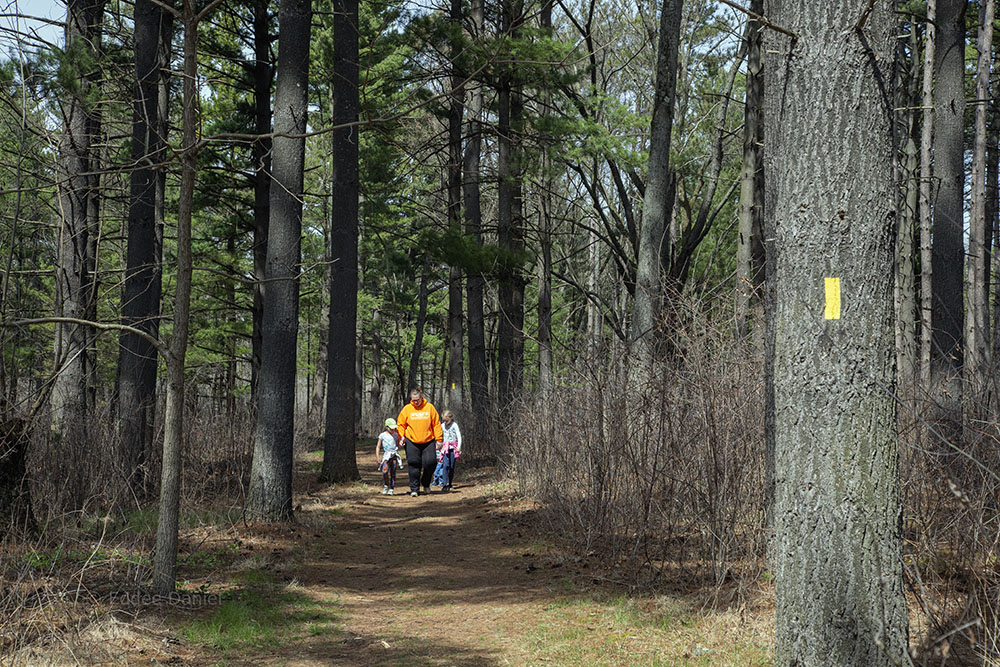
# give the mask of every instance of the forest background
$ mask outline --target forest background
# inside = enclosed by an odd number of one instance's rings
[[[321,448],[323,482],[356,480],[355,440],[376,433],[416,384],[463,425],[469,459],[501,466],[574,544],[653,582],[677,563],[717,583],[761,575],[773,522],[775,385],[774,280],[779,250],[765,201],[765,34],[798,39],[762,2],[526,2],[421,4],[343,0],[172,3],[72,0],[61,17],[39,22],[25,6],[6,9],[0,88],[0,434],[3,440],[0,504],[11,550],[97,516],[123,526],[159,506],[155,564],[123,561],[122,567],[160,591],[174,590],[179,507],[225,497],[253,520],[291,520],[293,453]],[[995,659],[998,456],[996,363],[1000,362],[1000,229],[993,3],[898,2],[889,77],[893,158],[884,168],[895,185],[892,259],[881,267],[893,286],[894,433],[898,435],[904,578],[913,603],[931,622],[928,649],[959,643],[983,658]]]

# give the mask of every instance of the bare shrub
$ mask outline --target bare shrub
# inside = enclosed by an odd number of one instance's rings
[[[608,561],[660,571],[669,563],[693,568],[719,582],[725,580],[733,563],[762,555],[764,542],[763,367],[746,343],[736,343],[711,326],[692,325],[673,338],[674,359],[660,362],[644,383],[629,378],[627,348],[598,350],[577,359],[571,372],[559,378],[551,400],[517,407],[522,414],[515,423],[511,467],[523,493],[540,500],[552,530],[572,538],[581,550],[598,554]]]

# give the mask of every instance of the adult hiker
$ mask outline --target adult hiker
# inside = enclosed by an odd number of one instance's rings
[[[433,405],[425,399],[421,389],[413,388],[410,392],[410,401],[401,411],[397,419],[398,432],[404,440],[408,465],[410,496],[417,497],[421,487],[424,494],[429,493],[429,488],[436,465],[436,451],[442,446],[443,432],[439,416]]]

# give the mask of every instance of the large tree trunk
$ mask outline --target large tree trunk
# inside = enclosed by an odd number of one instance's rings
[[[330,291],[326,426],[321,480],[335,482],[359,479],[355,454],[358,259],[358,225],[359,199],[358,144],[359,128],[354,125],[333,132],[333,147],[334,174],[332,192]],[[338,125],[354,123],[358,120],[358,0],[335,0],[334,5],[334,95],[333,124]]]
[[[736,327],[738,336],[744,338],[751,333],[751,323],[762,348],[764,326],[763,315],[765,264],[763,221],[764,172],[762,166],[763,138],[763,120],[761,116],[763,95],[762,31],[759,22],[749,19],[750,23],[747,30],[747,62],[744,134],[737,255],[738,283],[736,291]],[[752,0],[750,10],[760,16],[763,12],[763,0]]]
[[[177,272],[172,336],[166,361],[167,378],[159,510],[153,571],[153,588],[157,595],[169,595],[175,589],[182,462],[181,458],[185,426],[185,362],[189,328],[192,273],[191,227],[197,166],[196,129],[199,88],[197,80],[197,40],[198,18],[192,0],[184,0],[183,11],[184,40],[182,145],[185,149],[181,159],[182,175],[177,218]]]
[[[932,395],[931,378],[932,314],[933,308],[933,264],[932,260],[933,184],[932,145],[934,129],[933,78],[935,55],[935,44],[936,0],[927,0],[927,8],[922,75],[920,157],[919,216],[920,273],[920,333],[918,367],[920,392],[928,401]]]
[[[931,353],[931,384],[938,432],[952,441],[961,434],[963,345],[963,281],[965,253],[963,238],[964,212],[964,124],[965,92],[964,88],[965,0],[937,0],[934,72],[934,181],[938,186],[934,204],[931,255],[932,268]]]
[[[252,321],[251,402],[256,405],[261,359],[262,324],[264,304],[269,217],[271,139],[261,135],[253,144],[254,174],[254,201],[253,254],[255,283],[253,292]],[[270,48],[271,39],[268,9],[270,0],[254,0],[254,89],[256,134],[267,135],[271,130],[271,87],[273,76]]]
[[[487,430],[489,387],[484,324],[484,280],[481,272],[477,271],[467,276],[466,295],[470,396],[473,420],[472,428],[467,431],[472,435],[470,442],[481,442],[482,436]],[[470,92],[467,110],[469,118],[463,168],[463,192],[465,211],[466,233],[478,242],[482,242],[482,226],[480,192],[480,166],[482,139],[482,117],[483,96],[481,84],[476,84]],[[470,13],[473,27],[473,39],[481,38],[484,20],[483,0],[472,0]]]
[[[547,410],[550,402],[553,383],[552,326],[552,246],[553,242],[552,227],[552,177],[550,173],[551,165],[548,147],[543,145],[541,149],[541,173],[542,187],[539,193],[539,255],[537,267],[538,274],[537,329],[538,363],[538,389],[542,409]],[[539,16],[539,24],[543,37],[552,37],[552,0],[547,0],[543,3]],[[541,99],[541,116],[550,115],[551,97],[549,91],[541,90],[539,94]]]
[[[72,0],[68,3],[65,36],[67,52],[72,60],[65,65],[77,68],[71,77],[80,84],[77,90],[69,91],[62,107],[63,132],[59,144],[60,166],[58,256],[56,270],[57,316],[91,321],[96,314],[96,241],[99,230],[99,190],[97,148],[100,131],[100,115],[90,95],[98,82],[104,0]],[[88,380],[93,372],[93,331],[84,325],[59,323],[55,329],[55,373],[51,396],[51,433],[54,439],[85,447],[87,435]]]
[[[774,31],[766,36],[768,52],[775,54],[765,74],[765,112],[769,120],[765,156],[769,207],[772,203],[777,255],[775,269],[775,463],[776,665],[890,666],[904,663],[907,656],[907,614],[901,572],[901,512],[895,427],[892,289],[894,202],[891,132],[892,97],[884,83],[891,80],[896,23],[889,3],[876,3],[863,13],[849,0],[814,3],[772,0],[766,16],[798,35],[795,41]]]
[[[523,104],[515,71],[509,67],[498,78],[498,125],[499,145],[497,169],[498,177],[498,207],[497,238],[502,257],[499,263],[497,281],[499,320],[497,329],[498,343],[497,360],[499,409],[504,410],[519,398],[523,392],[524,304],[524,280],[521,269],[521,254],[524,246],[523,233],[521,172],[518,143],[522,120]],[[505,0],[502,4],[502,34],[518,39],[523,6],[520,0]]]
[[[897,266],[895,292],[896,324],[895,337],[898,393],[908,412],[914,408],[915,384],[917,377],[917,334],[916,247],[917,223],[919,212],[919,161],[917,116],[914,107],[918,106],[919,60],[919,45],[915,22],[910,29],[910,66],[900,86],[898,107],[906,109],[900,124],[902,131],[900,151],[900,181],[899,224],[896,237]],[[909,414],[904,414],[905,423],[911,422]]]
[[[994,0],[982,0],[980,4],[976,87],[975,130],[972,171],[971,208],[969,231],[969,253],[967,271],[967,302],[965,314],[966,355],[965,362],[966,386],[971,394],[972,409],[981,414],[985,407],[981,402],[985,395],[987,376],[990,367],[988,337],[989,307],[988,272],[989,237],[988,230],[994,222],[987,220],[986,164],[987,117],[990,95],[990,78],[994,16]]]
[[[451,83],[452,87],[448,120],[449,156],[447,171],[448,219],[449,230],[457,237],[461,235],[462,217],[461,213],[463,157],[462,152],[462,129],[464,105],[464,75],[459,59],[465,46],[461,28],[462,18],[462,0],[452,0],[450,21],[453,25],[451,49]],[[462,272],[459,266],[451,266],[449,273],[448,351],[447,406],[460,421],[463,417],[464,371],[462,284]]]
[[[0,421],[0,525],[7,531],[9,527],[21,530],[33,531],[37,528],[33,515],[31,503],[30,488],[26,474],[26,462],[30,439],[28,435],[27,422],[20,419],[11,419],[6,421]]]
[[[676,89],[679,35],[683,0],[663,0],[660,22],[650,137],[650,148],[636,263],[636,283],[630,335],[635,366],[634,379],[647,378],[657,350],[655,343],[662,310],[665,273],[668,268],[665,261],[669,254],[668,224],[671,218],[673,202],[672,176],[669,161]]]
[[[312,14],[310,0],[281,0],[279,12],[279,51],[274,111],[274,133],[271,171],[276,186],[270,189],[266,276],[262,330],[262,354],[259,380],[257,424],[246,511],[254,518],[272,521],[292,520],[292,481],[298,317],[302,208],[310,35]]]
[[[158,335],[161,296],[162,210],[164,199],[162,184],[166,172],[162,165],[167,119],[163,117],[168,104],[166,98],[173,16],[149,0],[137,0],[135,8],[134,47],[135,69],[131,155],[134,164],[130,179],[130,202],[127,224],[127,250],[121,323],[146,331],[154,336]],[[153,427],[156,404],[157,353],[151,343],[134,334],[124,333],[120,336],[117,390],[117,420],[123,470],[132,492],[141,496],[146,488],[145,460],[152,447]]]

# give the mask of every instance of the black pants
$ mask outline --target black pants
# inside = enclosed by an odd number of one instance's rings
[[[419,491],[420,485],[426,488],[430,486],[436,464],[436,453],[435,440],[431,440],[425,443],[414,443],[409,438],[405,439],[410,491]]]

